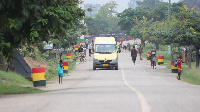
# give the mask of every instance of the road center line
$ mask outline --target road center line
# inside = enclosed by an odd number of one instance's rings
[[[125,74],[123,69],[121,65],[121,67],[123,80],[126,86],[132,90],[134,92],[135,92],[138,97],[140,101],[142,112],[150,112],[151,108],[148,104],[145,98],[142,93],[136,90],[135,88],[128,84],[128,82],[126,80]]]

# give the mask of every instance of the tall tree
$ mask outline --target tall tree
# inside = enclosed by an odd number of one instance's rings
[[[86,23],[88,27],[88,31],[90,35],[94,35],[96,36],[100,34],[113,34],[121,32],[121,31],[118,25],[117,24],[119,20],[118,16],[117,18],[116,15],[117,11],[116,10],[117,4],[113,1],[110,2],[105,4],[100,8],[100,9],[96,15],[95,18],[87,17],[85,20]]]
[[[117,5],[116,2],[112,1],[111,2],[104,4],[100,9],[97,14],[97,16],[106,18],[110,17],[114,17],[117,12],[116,9],[117,9]]]
[[[137,18],[133,20],[136,21],[136,25],[134,25],[134,26],[131,30],[130,35],[133,37],[138,38],[142,41],[141,42],[142,47],[145,47],[145,42],[148,38],[149,37],[146,32],[147,31],[150,24],[151,24],[150,20],[149,22],[145,16],[144,15],[142,20],[137,19]]]
[[[118,17],[120,18],[118,24],[122,30],[123,30],[128,34],[126,35],[130,35],[131,28],[135,27],[133,26],[137,24],[135,20],[134,22],[134,19],[140,20],[139,21],[143,19],[143,17],[147,18],[147,20],[150,20],[152,17],[150,8],[146,7],[148,8],[138,8],[134,9],[128,8],[130,9],[125,9],[122,13],[118,13]]]
[[[86,23],[88,29],[88,33],[91,35],[97,36],[101,34],[107,34],[108,32],[109,24],[108,26],[108,21],[105,20],[107,19],[95,17],[95,18],[90,17],[86,17],[85,19],[85,23]]]
[[[67,35],[67,31],[72,28],[74,22],[80,21],[83,17],[84,16],[84,12],[82,9],[78,8],[79,1],[77,0],[60,0],[56,1],[52,0],[53,1],[45,0],[40,1],[24,0],[1,0],[0,3],[0,37],[1,39],[0,50],[6,58],[7,60],[11,60],[13,57],[13,49],[18,47],[21,43],[23,45],[27,43],[28,44],[34,43],[38,41],[48,41],[50,37],[48,36],[51,34],[56,34],[57,39],[58,37]]]
[[[107,32],[111,34],[114,33],[119,33],[120,31],[120,29],[118,25],[117,27],[117,23],[119,19],[118,18],[117,16],[116,18],[117,10],[116,12],[117,6],[116,2],[112,1],[111,2],[104,4],[100,9],[96,16],[97,18],[101,18],[107,21],[109,26],[107,29],[109,31]]]

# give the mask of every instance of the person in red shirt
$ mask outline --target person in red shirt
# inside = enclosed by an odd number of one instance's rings
[[[180,77],[182,69],[182,56],[179,56],[179,60],[178,58],[177,61],[178,66],[177,64],[178,71],[178,75],[177,79],[180,80],[181,80]]]

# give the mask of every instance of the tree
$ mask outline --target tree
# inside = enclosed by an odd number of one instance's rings
[[[101,34],[107,34],[108,32],[108,28],[109,26],[107,21],[103,18],[99,18],[95,17],[95,18],[90,17],[86,17],[85,19],[85,23],[86,23],[88,29],[88,33],[91,35],[97,36]]]
[[[141,2],[141,5],[144,7],[138,7],[135,9],[131,9],[131,8],[124,10],[124,12],[118,14],[118,17],[120,17],[120,22],[118,23],[120,26],[122,30],[127,31],[125,32],[129,35],[131,31],[131,35],[135,37],[136,38],[140,38],[142,41],[142,45],[144,45],[144,41],[147,40],[156,44],[157,46],[157,48],[159,48],[158,44],[155,43],[161,43],[159,42],[163,40],[159,38],[157,38],[157,36],[162,33],[158,33],[163,31],[159,31],[159,29],[154,29],[153,27],[155,22],[156,24],[163,21],[167,19],[168,4],[166,3],[162,3],[162,2],[154,9],[149,8],[147,5],[147,1],[143,1],[145,2]],[[180,8],[182,4],[183,3],[174,3],[171,9],[173,13],[178,12],[178,7]],[[140,21],[144,21],[144,16],[148,24],[144,24]],[[162,30],[162,27],[161,28]]]
[[[181,27],[182,27],[179,31],[180,33],[178,34],[176,39],[183,45],[191,46],[191,45],[195,47],[196,49],[196,67],[199,67],[199,58],[198,54],[199,56],[200,40],[200,26],[198,25],[200,22],[199,17],[200,19],[200,13],[196,13],[194,8],[193,8],[190,10],[185,4],[184,6],[179,13],[175,14],[175,18],[178,20],[177,24]],[[191,59],[189,54],[188,57],[189,55],[189,67],[191,67],[191,62],[190,64]],[[191,52],[190,49],[189,52]]]
[[[134,26],[131,30],[130,35],[133,37],[138,38],[142,41],[141,42],[142,47],[145,47],[145,42],[148,38],[149,37],[147,33],[146,33],[148,28],[151,23],[152,22],[147,21],[147,18],[143,16],[143,19],[142,20],[138,20],[137,18],[133,20],[136,21],[136,25],[134,25]]]
[[[131,29],[132,28],[137,24],[135,20],[134,22],[134,19],[140,20],[139,21],[143,19],[143,17],[147,18],[147,20],[150,20],[152,17],[150,11],[150,9],[148,8],[138,8],[134,9],[128,8],[130,9],[125,9],[123,12],[118,14],[118,17],[120,17],[118,24],[121,28],[123,30],[128,34],[126,35],[130,35]]]
[[[83,35],[86,35],[88,33],[87,30],[86,26],[81,25],[83,24],[77,23],[75,24],[77,25],[74,25],[73,29],[72,29],[68,31],[68,35],[65,36],[60,38],[61,47],[65,49],[65,48],[69,48],[69,47],[77,44],[77,39]]]
[[[109,17],[114,17],[117,12],[116,10],[117,6],[116,2],[112,1],[111,2],[104,4],[100,9],[97,14],[98,17],[108,18]]]
[[[103,21],[103,19],[108,22],[108,27],[106,28],[109,34],[118,33],[120,32],[120,29],[118,25],[117,26],[118,21],[118,17],[116,17],[117,12],[116,10],[117,6],[116,2],[112,1],[111,2],[104,4],[100,9],[96,16],[96,18],[101,18]]]
[[[116,17],[115,17],[117,12],[116,9],[117,5],[116,3],[112,1],[112,2],[107,3],[102,6],[96,15],[95,18],[90,17],[86,17],[85,19],[85,23],[87,24],[89,34],[92,35],[99,36],[97,35],[104,34],[113,34],[121,32],[121,31],[118,25],[117,24],[119,20],[118,19],[120,18]]]
[[[159,23],[159,29],[158,31],[155,27],[150,28],[151,34],[155,36],[156,35],[160,38],[165,41],[165,44],[174,43],[180,44],[178,45],[181,46],[186,46],[187,52],[187,61],[190,68],[191,66],[191,59],[192,47],[193,45],[196,49],[196,66],[199,67],[199,61],[198,55],[199,55],[200,37],[199,39],[200,33],[200,28],[198,24],[200,23],[199,16],[200,18],[200,14],[195,12],[194,8],[190,10],[185,4],[183,8],[180,8],[180,11],[176,13],[173,14],[172,18],[161,23]]]
[[[72,28],[74,22],[80,21],[83,17],[84,16],[84,12],[82,9],[78,8],[79,1],[75,0],[68,0],[50,1],[44,0],[40,1],[24,0],[1,0],[0,3],[0,12],[1,10],[0,18],[1,16],[0,23],[0,36],[1,40],[0,51],[5,56],[8,61],[12,59],[13,59],[13,54],[15,53],[12,51],[20,45],[28,44],[32,44],[36,42],[45,41],[49,42],[48,41],[50,37],[49,35],[52,34],[56,34],[56,38],[67,35],[68,31],[68,30]]]
[[[152,9],[154,9],[162,3],[164,3],[159,0],[144,0],[142,1],[137,1],[138,7],[143,8],[148,7]]]

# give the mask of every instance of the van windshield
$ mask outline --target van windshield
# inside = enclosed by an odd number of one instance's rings
[[[95,53],[112,53],[116,52],[116,45],[114,44],[96,44],[95,47]]]

